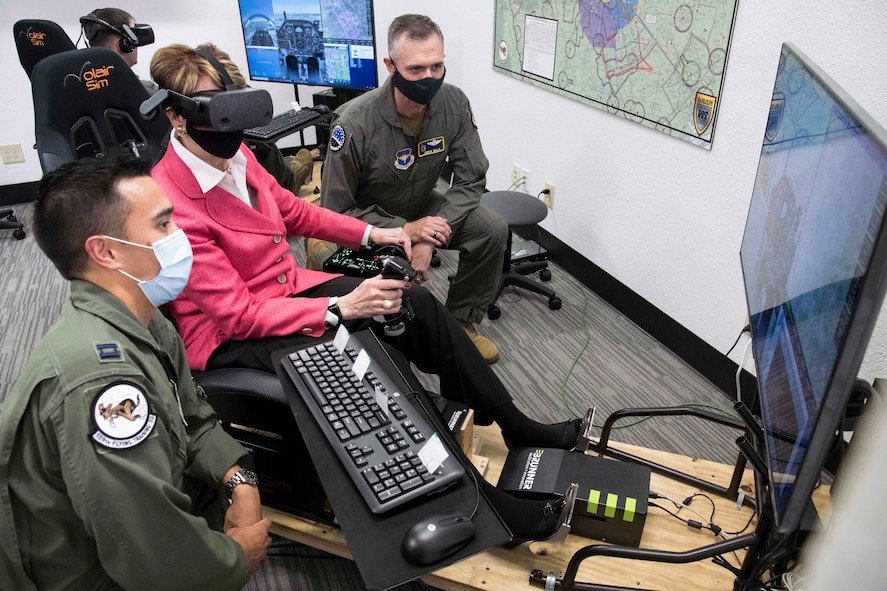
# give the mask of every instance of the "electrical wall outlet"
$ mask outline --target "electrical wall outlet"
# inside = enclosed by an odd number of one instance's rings
[[[0,157],[2,160],[3,164],[8,164],[24,162],[25,161],[21,145],[19,144],[12,144],[0,146]]]
[[[520,183],[521,177],[521,167],[518,163],[514,163],[512,169],[510,190],[517,190]]]
[[[554,200],[555,192],[555,186],[550,182],[545,182],[545,188],[548,192],[544,195],[543,193],[544,201],[548,208],[553,209]]]
[[[522,183],[519,188],[522,192],[529,193],[530,177],[530,170],[527,168],[521,168]]]

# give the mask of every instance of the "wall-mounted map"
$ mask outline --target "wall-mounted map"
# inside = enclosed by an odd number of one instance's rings
[[[494,69],[708,149],[712,144],[732,31],[738,0],[542,0],[495,0]]]

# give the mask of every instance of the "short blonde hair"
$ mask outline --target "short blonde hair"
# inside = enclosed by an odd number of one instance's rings
[[[150,66],[150,75],[160,88],[170,90],[188,96],[194,93],[200,76],[209,76],[221,89],[225,86],[219,73],[212,64],[199,54],[198,50],[207,51],[216,57],[228,73],[237,88],[246,88],[246,80],[228,54],[222,51],[212,44],[207,43],[194,48],[180,44],[169,45],[158,50],[153,55]]]

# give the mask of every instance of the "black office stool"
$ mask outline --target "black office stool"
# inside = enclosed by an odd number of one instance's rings
[[[23,224],[19,222],[14,214],[12,209],[0,210],[0,218],[6,218],[4,219],[0,219],[0,229],[13,229],[13,235],[15,239],[20,240],[24,239],[26,235],[25,231],[23,229]]]
[[[552,277],[546,260],[531,261],[515,265],[511,264],[512,240],[512,228],[516,226],[532,226],[543,220],[548,214],[546,205],[540,200],[526,193],[510,191],[495,191],[482,194],[481,205],[503,217],[508,224],[509,230],[504,258],[502,274],[496,292],[496,299],[500,296],[506,286],[513,285],[548,297],[548,305],[551,310],[561,309],[562,303],[553,290],[524,276],[538,271],[541,281],[549,281]],[[487,315],[490,319],[495,320],[501,316],[501,311],[495,302],[488,307]]]

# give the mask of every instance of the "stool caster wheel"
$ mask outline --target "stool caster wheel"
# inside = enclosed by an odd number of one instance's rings
[[[548,307],[552,310],[559,310],[562,306],[562,302],[560,298],[554,296],[548,299]]]
[[[435,248],[432,254],[430,262],[430,266],[433,268],[438,268],[441,264],[441,259],[439,254]]]
[[[499,319],[501,315],[501,311],[498,306],[494,304],[489,306],[488,309],[487,314],[490,319],[493,320]]]
[[[26,233],[21,229],[15,229],[13,232],[13,237],[18,240],[22,240],[26,237]]]
[[[551,280],[552,276],[550,269],[546,268],[539,271],[539,277],[542,281],[547,282]]]

